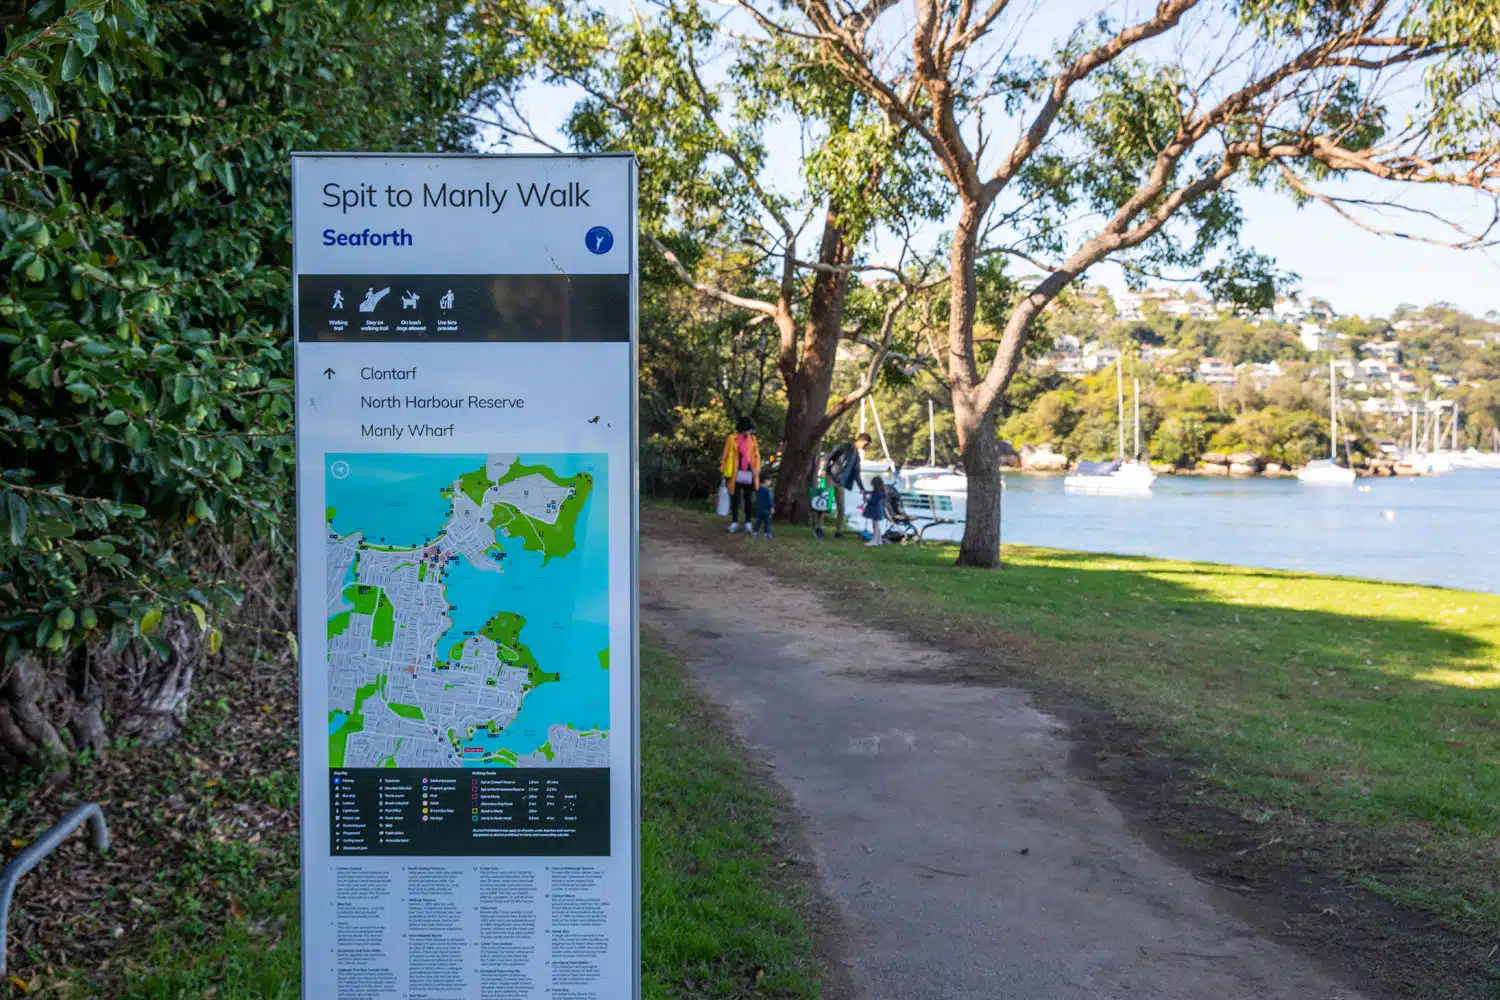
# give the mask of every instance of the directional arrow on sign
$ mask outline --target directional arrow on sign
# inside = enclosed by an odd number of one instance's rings
[[[335,372],[331,367],[326,368],[324,373],[327,378],[331,379]]]

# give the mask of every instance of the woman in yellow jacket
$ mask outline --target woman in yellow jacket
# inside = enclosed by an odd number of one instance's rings
[[[731,496],[730,524],[728,530],[732,533],[740,530],[742,518],[744,530],[748,533],[751,528],[755,492],[760,484],[761,459],[753,422],[748,416],[738,418],[735,432],[726,439],[721,459],[720,468]]]

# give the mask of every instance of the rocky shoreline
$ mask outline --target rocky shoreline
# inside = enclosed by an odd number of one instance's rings
[[[1255,452],[1226,453],[1205,453],[1196,467],[1181,467],[1165,463],[1152,463],[1152,469],[1159,474],[1171,475],[1240,478],[1288,478],[1296,476],[1296,469],[1266,460]],[[1018,452],[1006,442],[1001,461],[1002,467],[1015,471],[1038,474],[1064,474],[1076,466],[1066,455],[1053,451],[1050,446],[1023,445]],[[1357,476],[1364,477],[1416,476],[1422,473],[1408,465],[1383,458],[1373,458],[1353,466]]]

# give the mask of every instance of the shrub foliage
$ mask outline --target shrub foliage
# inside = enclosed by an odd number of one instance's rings
[[[479,73],[454,47],[457,4],[436,0],[227,0],[150,6],[140,0],[41,0],[5,27],[6,52],[0,65],[0,327],[5,373],[0,432],[0,765],[101,745],[119,733],[163,738],[181,724],[196,663],[217,652],[258,561],[272,570],[289,564],[292,491],[289,152],[298,148],[442,149],[464,146],[469,137],[458,110],[481,90]]]

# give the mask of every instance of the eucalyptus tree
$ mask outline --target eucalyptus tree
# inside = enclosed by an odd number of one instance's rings
[[[657,0],[632,19],[616,20],[585,6],[537,11],[530,37],[551,52],[550,78],[580,87],[584,94],[567,124],[572,143],[582,150],[629,150],[640,159],[642,227],[646,243],[685,286],[776,331],[776,364],[787,402],[781,468],[776,482],[778,516],[800,519],[822,439],[835,420],[869,394],[900,331],[900,311],[922,288],[921,266],[906,254],[903,236],[916,216],[937,210],[928,177],[913,169],[914,135],[908,127],[882,114],[869,98],[795,38],[748,37],[738,19],[695,0]],[[863,374],[846,392],[831,392],[841,344],[857,345]],[[722,260],[726,250],[746,261],[747,272],[707,271],[701,262]],[[875,264],[867,259],[872,236],[883,226],[892,258]],[[512,120],[502,126],[535,140],[536,130]]]
[[[1404,234],[1470,248],[1487,244],[1490,231],[1447,215],[1452,231],[1431,227],[1431,207],[1401,201],[1404,188],[1454,188],[1493,201],[1500,190],[1500,105],[1495,96],[1500,10],[1493,0],[1167,0],[1145,5],[1045,5],[1004,0],[874,0],[856,7],[833,0],[733,0],[765,37],[805,44],[898,127],[919,137],[947,184],[953,230],[948,262],[946,367],[969,486],[968,516],[958,562],[987,568],[998,564],[1000,493],[995,417],[1037,321],[1062,292],[1102,261],[1118,261],[1139,272],[1196,272],[1216,298],[1262,305],[1278,288],[1273,262],[1238,243],[1247,188],[1274,188],[1298,203],[1319,202],[1358,226],[1399,237],[1372,209],[1415,212]],[[1041,281],[1013,298],[991,358],[976,349],[977,265],[992,253],[1022,257],[1044,274]],[[1049,29],[1061,17],[1074,26]]]

